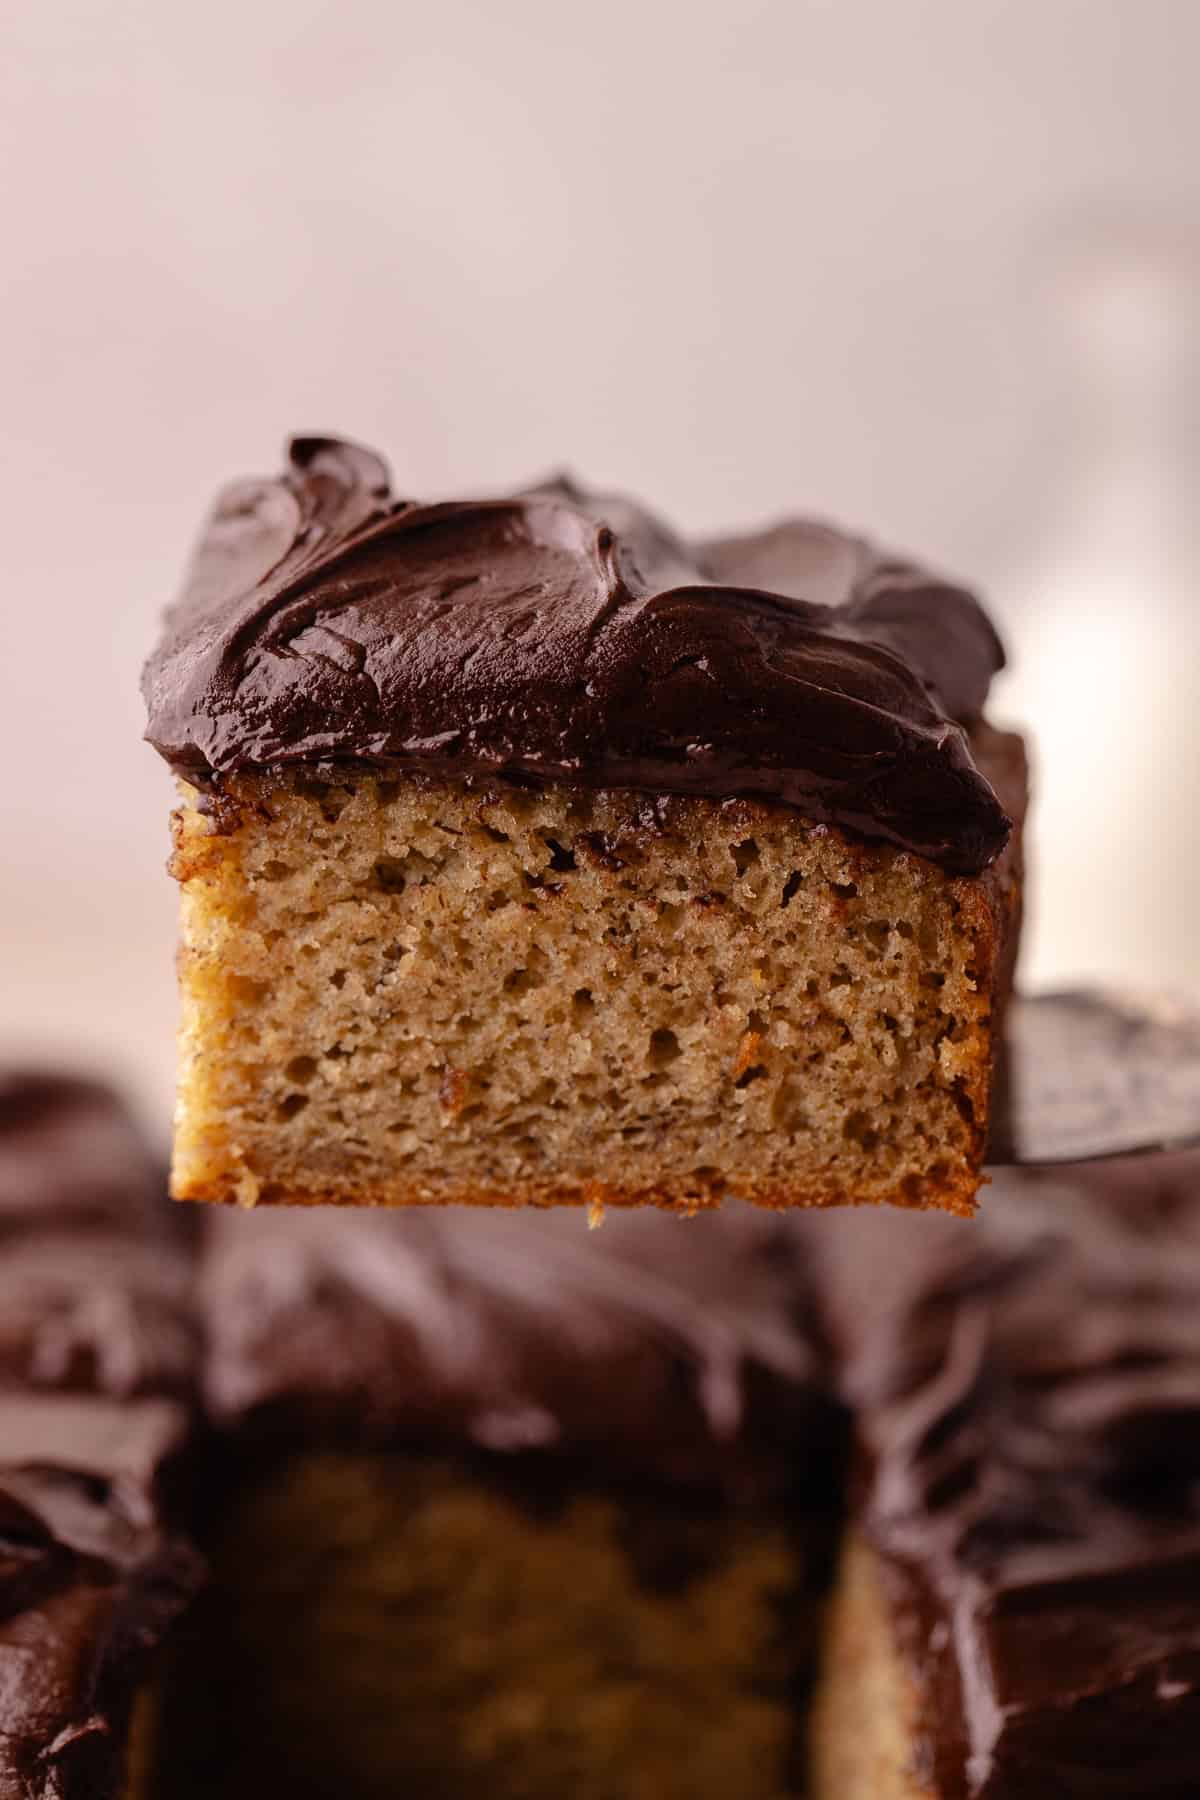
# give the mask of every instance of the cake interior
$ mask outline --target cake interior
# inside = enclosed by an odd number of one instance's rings
[[[493,790],[355,774],[335,783],[306,777],[229,779],[202,803],[185,788],[174,867],[183,887],[181,1079],[173,1183],[180,1198],[242,1202],[656,1203],[690,1209],[734,1194],[767,1205],[879,1201],[969,1209],[980,1178],[992,1072],[993,1010],[1013,896],[998,880],[954,879],[910,853],[854,842],[779,805],[498,786]]]
[[[705,1800],[775,1800],[800,1790],[800,1705],[813,1649],[813,1549],[775,1514],[711,1506],[674,1493],[612,1491],[528,1465],[322,1448],[293,1455],[235,1484],[210,1547],[213,1582],[179,1629],[160,1731],[156,1800],[280,1793],[294,1800],[338,1794],[372,1800],[408,1793],[496,1800]]]

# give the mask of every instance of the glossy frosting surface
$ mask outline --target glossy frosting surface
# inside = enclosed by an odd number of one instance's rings
[[[446,1442],[497,1451],[531,1450],[599,1457],[607,1474],[642,1475],[741,1492],[790,1485],[806,1448],[819,1466],[829,1443],[830,1411],[820,1394],[810,1326],[783,1260],[777,1222],[734,1207],[693,1221],[661,1215],[608,1215],[601,1230],[588,1232],[578,1216],[437,1209],[351,1216],[339,1210],[261,1211],[215,1217],[202,1279],[209,1338],[207,1397],[217,1420],[229,1426],[280,1412],[309,1432],[331,1425],[394,1442]]]
[[[186,586],[144,675],[149,740],[188,779],[342,762],[471,779],[493,777],[784,801],[810,817],[913,850],[953,872],[978,873],[1003,849],[1010,823],[972,758],[968,737],[1004,655],[988,619],[971,594],[828,527],[795,521],[751,537],[690,545],[626,499],[590,496],[563,479],[509,498],[417,505],[394,497],[385,464],[372,453],[334,439],[295,439],[279,479],[237,484],[223,495],[201,538]]]
[[[862,1527],[879,1553],[899,1645],[921,1696],[916,1755],[942,1800],[1023,1800],[1034,1794],[1173,1798],[1200,1791],[1200,1155],[1093,1166],[1057,1180],[1007,1179],[977,1223],[901,1216],[832,1220],[820,1246],[830,1324],[864,1452]]]

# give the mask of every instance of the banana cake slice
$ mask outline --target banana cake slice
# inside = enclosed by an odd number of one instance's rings
[[[996,1047],[1016,942],[1025,769],[1020,740],[984,722],[985,698],[1004,653],[972,595],[830,527],[798,522],[718,543],[687,542],[626,500],[588,495],[562,479],[508,498],[419,504],[396,498],[382,460],[347,442],[295,439],[280,477],[236,484],[220,498],[144,678],[151,741],[180,777],[173,869],[182,886],[182,1033],[173,1189],[180,1198],[244,1203],[710,1205],[731,1194],[771,1207],[877,1201],[969,1211],[982,1177]]]

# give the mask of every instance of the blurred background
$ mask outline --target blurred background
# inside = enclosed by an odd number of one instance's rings
[[[174,890],[164,874],[170,780],[141,739],[137,672],[212,490],[229,475],[272,471],[288,431],[339,431],[386,449],[401,488],[419,494],[507,485],[557,466],[646,495],[684,527],[710,530],[801,509],[859,524],[980,584],[1000,616],[1013,661],[996,711],[1030,723],[1039,760],[1034,904],[1025,975],[1036,986],[1085,975],[1200,990],[1200,625],[1197,621],[1197,286],[1200,263],[1200,6],[1189,0],[614,0],[589,8],[548,0],[414,6],[403,0],[214,0],[188,8],[138,0],[44,0],[0,24],[0,323],[4,576],[0,709],[0,1048],[72,1053],[133,1081],[148,1107],[167,1104],[172,1067]]]

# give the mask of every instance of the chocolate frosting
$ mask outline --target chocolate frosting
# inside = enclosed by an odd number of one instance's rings
[[[309,1433],[336,1427],[390,1443],[446,1443],[498,1452],[535,1451],[600,1458],[606,1475],[642,1475],[747,1493],[803,1480],[802,1450],[826,1465],[831,1411],[817,1390],[817,1367],[794,1281],[780,1264],[777,1222],[733,1207],[692,1221],[659,1215],[612,1215],[593,1233],[575,1215],[439,1211],[349,1216],[340,1211],[259,1212],[214,1218],[202,1279],[209,1338],[206,1396],[217,1421],[228,1426],[274,1417]]]
[[[861,1526],[878,1552],[899,1645],[918,1689],[916,1764],[941,1800],[1025,1800],[1031,1795],[1177,1799],[1200,1791],[1200,1265],[1200,1155],[1080,1168],[1059,1182],[1007,1179],[980,1223],[918,1217],[821,1219],[808,1239],[822,1268],[829,1320],[847,1398],[857,1410],[864,1461]]]
[[[129,1711],[146,1656],[200,1580],[199,1561],[163,1522],[162,1481],[190,1435],[198,1349],[188,1259],[169,1228],[161,1174],[116,1096],[99,1084],[42,1072],[0,1072],[0,1800],[99,1800],[120,1794]]]
[[[455,778],[507,778],[786,802],[811,818],[905,847],[953,872],[978,873],[1003,849],[1010,823],[972,757],[967,732],[978,720],[1004,653],[982,609],[968,593],[825,526],[793,522],[754,537],[691,545],[626,500],[591,497],[564,479],[510,498],[419,504],[395,498],[385,464],[371,452],[330,438],[298,438],[281,478],[236,484],[222,496],[201,539],[186,586],[144,675],[149,741],[188,779],[345,762]]]

